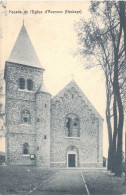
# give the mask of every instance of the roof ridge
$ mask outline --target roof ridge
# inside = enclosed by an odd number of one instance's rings
[[[74,80],[72,78],[72,81],[71,81],[61,90],[52,98],[52,102],[57,100],[58,98],[64,94],[66,88],[66,90],[68,90],[70,89],[68,88],[72,87],[71,84],[72,86],[73,84],[73,88],[74,86],[78,88],[78,91],[80,95],[87,104],[89,107],[91,109],[96,113],[98,117],[99,117],[103,120],[102,116],[101,116],[94,106],[82,90]]]

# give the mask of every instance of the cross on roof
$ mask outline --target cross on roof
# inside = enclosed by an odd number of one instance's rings
[[[24,26],[24,9],[23,7],[22,11],[23,23]]]

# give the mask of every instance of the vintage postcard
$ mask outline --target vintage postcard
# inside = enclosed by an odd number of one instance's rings
[[[108,44],[109,37],[108,32],[104,26],[103,21],[107,21],[105,17],[110,17],[109,13],[114,13],[115,9],[114,4],[106,4],[99,8],[100,1],[96,1],[92,6],[91,1],[6,1],[4,0],[0,2],[0,195],[13,194],[58,195],[62,194],[66,195],[79,194],[126,194],[126,186],[123,184],[125,175],[124,172],[124,166],[120,177],[115,177],[113,172],[107,170],[108,164],[108,151],[110,148],[110,141],[111,137],[108,133],[108,128],[106,118],[107,92],[112,89],[112,84],[111,79],[107,89],[106,78],[114,79],[114,68],[109,66],[111,72],[106,72],[105,59],[106,55],[109,62],[112,60],[112,52],[111,43]],[[122,130],[123,138],[122,150],[124,158],[125,149],[124,130]],[[96,22],[97,18],[101,17],[100,27],[96,29]],[[111,92],[111,102],[114,102],[114,97],[118,94]],[[99,50],[102,38],[105,50]],[[110,114],[113,110],[112,103],[110,103]],[[104,9],[104,17],[102,10],[98,12],[100,8]],[[102,27],[104,27],[104,31],[100,35]],[[89,57],[89,52],[91,57],[94,55],[95,59]],[[115,98],[116,102],[118,106],[118,98]],[[120,53],[123,57],[123,48]],[[111,120],[113,129],[113,121],[115,118]],[[96,41],[98,36],[100,42]],[[122,40],[120,48],[123,47]],[[94,44],[98,44],[96,48]]]

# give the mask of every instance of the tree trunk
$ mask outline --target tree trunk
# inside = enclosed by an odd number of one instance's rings
[[[123,107],[122,103],[121,96],[119,88],[119,84],[117,80],[116,84],[117,82],[116,87],[116,95],[118,107],[119,112],[119,116],[118,129],[118,135],[117,150],[117,163],[116,174],[117,176],[121,176],[122,174],[122,145],[123,125],[124,118]]]
[[[116,148],[117,142],[116,144],[117,134],[117,109],[116,98],[114,94],[113,110],[114,120],[114,124],[113,139],[113,150],[112,165],[112,172],[115,173],[116,173],[116,164],[117,166],[116,161],[116,157],[117,153],[116,155],[116,150],[117,146]]]
[[[123,108],[119,103],[119,108],[120,106],[119,111],[120,109],[119,114],[119,119],[118,132],[118,136],[117,151],[117,165],[116,174],[117,176],[121,176],[122,174],[122,139],[123,125]]]
[[[114,94],[116,97],[118,109],[118,118],[119,116],[118,123],[118,135],[117,148],[116,163],[116,176],[121,176],[122,174],[122,140],[123,124],[124,119],[123,108],[121,96],[119,85],[118,74],[118,53],[115,53],[115,59],[114,74],[114,81],[113,86]]]
[[[109,92],[110,94],[108,84],[107,74],[106,76],[106,119],[107,123],[108,135],[109,143],[108,156],[108,160],[107,169],[110,170],[112,169],[112,130],[110,118],[111,118],[110,115],[110,96]]]
[[[125,10],[126,8],[126,2],[123,1],[119,1],[120,15],[120,22],[123,28],[124,36],[124,43],[125,55],[125,59],[126,57],[126,14]],[[126,123],[125,126],[125,176],[124,183],[126,186]]]

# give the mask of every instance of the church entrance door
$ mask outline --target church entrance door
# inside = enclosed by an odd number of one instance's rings
[[[67,167],[78,167],[78,162],[77,164],[78,160],[77,161],[78,157],[78,153],[77,149],[73,146],[70,146],[67,150],[67,158],[66,159],[67,163]]]
[[[75,167],[75,154],[68,154],[68,166],[71,167]]]

